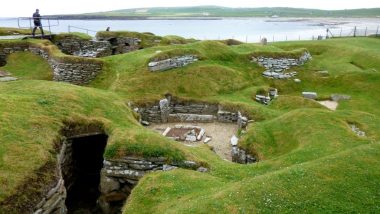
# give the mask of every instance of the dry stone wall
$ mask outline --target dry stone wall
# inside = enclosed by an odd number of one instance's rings
[[[165,109],[165,113],[162,112],[159,104],[149,106],[141,107],[135,109],[141,116],[142,121],[152,122],[152,123],[175,122],[216,122],[237,123],[240,128],[245,128],[249,120],[239,112],[232,112],[223,110],[223,107],[217,104],[197,103],[193,102],[173,101],[170,102],[168,110]]]
[[[162,171],[169,171],[180,167],[190,169],[206,172],[206,168],[201,167],[196,163],[192,161],[186,161],[175,163],[176,162],[167,163],[167,159],[162,157],[152,158],[128,157],[123,157],[125,158],[114,160],[108,160],[104,161],[104,166],[101,172],[101,178],[100,187],[101,195],[98,201],[103,213],[114,213],[112,205],[125,201],[140,179],[149,172]]]
[[[17,46],[13,46],[0,48],[0,66],[6,64],[6,59],[8,55],[12,53],[19,52],[27,51],[40,56],[44,58],[49,64],[54,71],[53,78],[56,81],[61,81],[79,85],[87,84],[96,77],[99,72],[101,72],[103,64],[98,61],[91,61],[91,59],[81,60],[82,59],[74,60],[67,60],[50,56],[48,52],[42,48],[33,46],[25,45],[19,45]]]
[[[288,79],[297,75],[297,72],[285,72],[289,69],[294,66],[298,66],[302,65],[309,60],[313,58],[312,57],[310,53],[306,51],[303,55],[298,58],[284,58],[286,57],[278,58],[267,57],[261,56],[252,58],[252,61],[257,63],[261,66],[265,67],[267,70],[263,72],[263,76],[265,77],[279,79]]]
[[[86,40],[73,37],[68,37],[62,39],[54,40],[55,45],[64,53],[70,55],[72,55],[84,57],[101,57],[108,56],[112,55],[112,50],[110,42],[104,41]]]
[[[182,67],[195,62],[198,61],[198,57],[194,55],[185,55],[183,56],[179,56],[163,60],[159,61],[154,61],[149,63],[148,66],[149,70],[153,72],[160,71],[164,71],[175,68]]]

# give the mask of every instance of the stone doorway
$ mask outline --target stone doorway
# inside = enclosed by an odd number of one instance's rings
[[[64,179],[67,192],[67,197],[65,202],[68,212],[73,214],[80,213],[102,213],[97,203],[97,201],[100,195],[99,187],[100,179],[100,172],[103,166],[103,156],[106,145],[107,144],[108,136],[104,134],[93,134],[95,135],[75,136],[68,138],[64,161],[61,166],[63,179]]]

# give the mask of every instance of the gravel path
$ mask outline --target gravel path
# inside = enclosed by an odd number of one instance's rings
[[[198,126],[205,129],[205,135],[201,141],[195,142],[180,142],[189,146],[197,146],[201,145],[206,137],[210,137],[213,139],[207,144],[213,147],[215,152],[219,156],[223,159],[231,161],[231,151],[232,147],[230,143],[231,136],[236,135],[238,128],[237,124],[228,123],[221,123],[216,122],[212,123],[176,123],[154,124],[148,126],[148,128],[156,131],[162,134],[167,127],[173,127],[176,125],[189,125]]]

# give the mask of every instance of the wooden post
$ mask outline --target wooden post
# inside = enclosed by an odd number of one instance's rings
[[[366,26],[365,33],[365,38],[367,35],[367,28]]]
[[[342,36],[342,29],[341,27],[340,36],[341,38]]]
[[[355,25],[354,30],[354,37],[356,37],[356,31],[357,29]]]

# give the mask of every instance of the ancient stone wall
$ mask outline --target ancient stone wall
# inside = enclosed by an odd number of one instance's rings
[[[232,154],[232,161],[236,163],[244,164],[248,164],[255,163],[257,161],[255,157],[249,154],[244,150],[240,148],[236,145],[232,147],[231,156]]]
[[[263,76],[270,78],[281,79],[288,79],[297,75],[297,72],[285,72],[289,69],[294,66],[298,66],[302,65],[309,60],[313,58],[312,57],[309,52],[304,52],[303,55],[298,58],[287,58],[283,57],[279,58],[266,57],[262,56],[252,58],[252,61],[257,63],[261,66],[265,67],[267,70],[263,72]]]
[[[223,110],[223,107],[217,104],[200,103],[179,101],[171,101],[169,107],[169,112],[168,117],[166,122],[213,122],[217,121],[218,122],[237,123],[241,129],[247,126],[248,119],[239,112],[232,112]],[[149,106],[137,108],[137,112],[141,115],[141,119],[144,121],[156,123],[163,123],[162,114],[159,104]]]
[[[175,169],[179,167],[201,171],[202,172],[206,172],[207,168],[199,167],[194,161],[186,161],[177,163],[173,162],[169,164],[167,163],[167,159],[162,157],[154,158],[127,157],[115,160],[108,160],[104,161],[104,166],[101,173],[101,178],[100,187],[101,195],[98,201],[103,213],[114,213],[114,209],[116,208],[111,205],[121,203],[120,206],[125,201],[139,180],[147,173],[157,171],[167,171]]]
[[[108,42],[111,46],[111,55],[122,54],[141,49],[141,40],[137,38],[133,37],[123,37],[105,36],[97,36],[97,41],[99,41]]]
[[[61,81],[79,85],[86,84],[93,80],[102,69],[102,63],[95,61],[90,61],[90,59],[73,61],[74,60],[67,60],[57,58],[50,56],[48,52],[42,48],[25,45],[19,45],[15,46],[0,48],[0,63],[6,64],[6,58],[9,54],[17,52],[28,51],[32,53],[40,56],[47,60],[49,64],[52,68],[54,72],[53,75],[53,79],[56,81]]]
[[[65,176],[70,176],[70,171],[71,173],[70,167],[72,166],[71,161],[72,160],[70,156],[71,152],[71,148],[69,144],[63,143],[60,152],[57,156],[57,171],[56,169],[57,176],[57,180],[56,184],[53,188],[49,190],[43,199],[39,202],[35,208],[34,214],[45,214],[56,213],[63,214],[67,213],[67,209],[65,203],[67,193],[65,185],[65,180],[62,178]]]
[[[54,44],[64,53],[70,55],[72,55],[84,57],[101,57],[108,56],[112,55],[112,50],[110,42],[104,41],[86,40],[80,39],[73,37],[67,37],[60,39],[54,40]]]
[[[184,56],[179,56],[163,60],[159,61],[154,61],[149,63],[148,66],[149,70],[153,72],[160,71],[164,71],[175,68],[182,67],[195,62],[198,61],[198,57],[194,55],[186,55]]]

